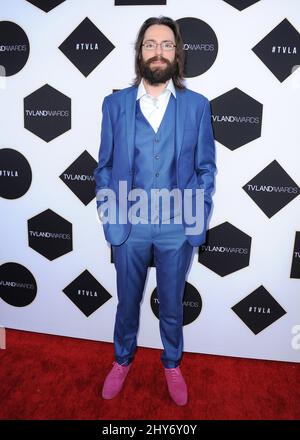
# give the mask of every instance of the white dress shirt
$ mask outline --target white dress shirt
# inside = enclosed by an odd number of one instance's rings
[[[173,81],[170,79],[166,87],[162,93],[158,97],[154,97],[147,93],[142,79],[138,87],[137,100],[140,99],[140,107],[143,114],[150,124],[155,132],[157,133],[167,107],[171,94],[172,93],[176,99],[176,93]]]

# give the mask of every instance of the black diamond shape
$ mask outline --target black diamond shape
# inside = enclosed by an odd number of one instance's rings
[[[199,249],[198,261],[222,277],[248,266],[249,264],[251,245],[251,237],[228,222],[226,222],[210,229],[207,233],[207,238],[205,243]]]
[[[293,254],[293,258],[292,262],[291,273],[290,277],[293,278],[300,278],[300,232],[298,231],[297,231],[295,236],[295,240]]]
[[[65,1],[66,0],[27,0],[28,2],[41,9],[45,12],[48,12],[57,6]]]
[[[232,307],[232,309],[248,327],[255,335],[262,331],[284,315],[286,312],[280,305],[262,285],[242,300]]]
[[[291,24],[287,19],[285,19],[277,26],[263,39],[252,49],[254,52],[268,68],[277,78],[281,83],[292,74],[296,66],[300,65],[300,34]]]
[[[95,196],[95,182],[93,172],[97,164],[96,160],[85,150],[59,177],[71,190],[82,202],[86,206]]]
[[[69,285],[62,290],[76,306],[88,317],[112,297],[100,283],[92,276],[88,270],[84,270],[74,281],[72,281]]]
[[[261,0],[224,0],[224,1],[240,11],[241,11],[256,3]]]
[[[59,47],[59,48],[70,61],[79,69],[82,74],[86,77],[97,67],[115,47],[95,25],[86,17],[79,25]]]
[[[289,203],[291,201],[299,195],[299,187],[291,178],[275,159],[270,164],[243,187],[246,192],[267,216],[270,218]]]

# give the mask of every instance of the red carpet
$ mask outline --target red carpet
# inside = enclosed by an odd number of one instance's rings
[[[7,348],[0,351],[1,362],[0,373],[0,420],[38,420],[42,419],[95,420],[214,420],[218,419],[225,420],[300,419],[300,365],[292,363],[265,361],[185,353],[181,367],[189,389],[189,404],[184,407],[177,407],[169,398],[160,359],[160,350],[139,348],[122,393],[112,401],[105,401],[99,396],[103,381],[113,362],[113,344],[12,330],[7,330]]]

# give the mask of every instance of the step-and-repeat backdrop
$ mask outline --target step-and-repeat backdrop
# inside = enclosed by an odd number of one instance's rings
[[[134,43],[140,24],[150,16],[167,15],[178,21],[182,32],[186,57],[185,74],[188,87],[207,96],[211,103],[218,167],[213,213],[210,220],[207,242],[194,252],[184,295],[184,351],[274,360],[300,362],[300,201],[299,194],[300,174],[299,148],[300,56],[300,6],[298,0],[143,0],[64,0],[13,0],[0,2],[0,199],[1,213],[0,244],[0,325],[11,328],[103,341],[112,341],[116,303],[116,275],[109,244],[105,240],[96,209],[93,173],[98,156],[102,101],[107,94],[130,85],[134,76]],[[141,310],[141,323],[138,342],[140,346],[161,348],[158,321],[159,305],[156,294],[156,273],[153,264],[149,269]]]

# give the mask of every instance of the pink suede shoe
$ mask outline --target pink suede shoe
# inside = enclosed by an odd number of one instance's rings
[[[173,400],[177,405],[182,406],[186,405],[188,397],[187,388],[186,384],[179,367],[174,368],[165,368],[165,374],[167,382],[168,390],[170,395]]]
[[[128,373],[131,365],[125,366],[120,365],[116,362],[113,362],[113,367],[109,373],[106,377],[103,387],[102,392],[102,397],[105,399],[113,399],[121,390]]]

